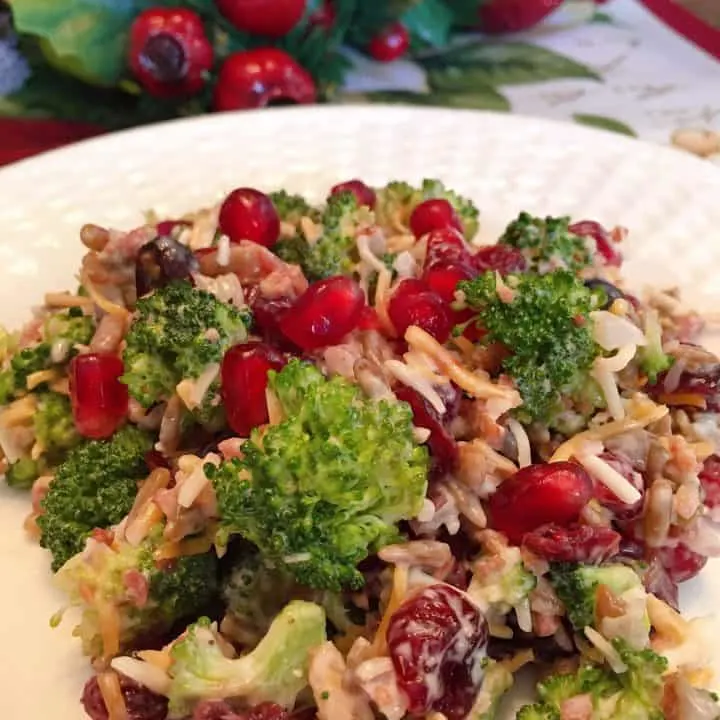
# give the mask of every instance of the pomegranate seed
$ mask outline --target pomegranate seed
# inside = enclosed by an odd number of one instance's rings
[[[551,562],[574,562],[592,564],[599,564],[618,554],[621,540],[620,534],[609,528],[584,525],[574,525],[563,527],[550,523],[525,534],[522,541],[523,546],[535,554]]]
[[[268,422],[268,411],[266,399],[267,375],[270,370],[279,370],[286,364],[283,356],[271,347],[260,342],[237,345],[229,349],[224,356],[221,369],[221,391],[229,425],[235,433],[242,437],[247,437],[252,429]]]
[[[388,647],[398,681],[408,700],[410,714],[423,716],[431,710],[442,711],[449,720],[459,720],[467,715],[482,678],[476,663],[488,641],[488,628],[484,615],[455,588],[445,585],[434,585],[424,588],[403,603],[390,619],[387,632]]]
[[[601,483],[593,481],[594,489],[594,496],[600,504],[615,513],[618,518],[625,521],[635,519],[642,510],[643,501],[642,497],[635,503],[631,505],[622,502],[614,493]],[[605,451],[598,456],[619,473],[632,485],[644,493],[642,476],[635,471],[629,459],[624,455],[620,453]]]
[[[116,356],[107,354],[89,353],[76,356],[71,362],[69,370],[70,393],[75,426],[82,436],[94,439],[108,438],[116,431],[127,415],[128,407],[128,387],[118,380],[124,371],[123,361]]]
[[[400,385],[395,391],[396,397],[400,400],[408,403],[413,413],[414,425],[429,430],[431,434],[428,440],[428,445],[431,453],[436,474],[443,475],[452,470],[457,463],[458,455],[457,443],[445,427],[439,414],[426,398],[410,387]],[[456,405],[453,410],[454,403],[448,406],[448,421],[452,419],[452,412],[456,415],[459,408],[459,392]]]
[[[619,267],[622,263],[622,254],[615,248],[609,233],[602,225],[597,222],[587,220],[575,223],[569,226],[569,231],[581,237],[589,237],[595,240],[597,252],[602,256],[606,265]]]
[[[121,690],[126,708],[128,720],[165,720],[168,712],[168,700],[162,697],[124,676],[119,676]],[[85,685],[82,695],[81,702],[88,716],[93,720],[108,720],[109,714],[98,684],[97,676],[93,676]]]
[[[395,22],[390,24],[373,37],[368,46],[368,54],[377,61],[382,62],[391,62],[403,56],[408,50],[410,43],[410,36],[408,31],[400,22]]]
[[[370,330],[381,331],[382,327],[378,314],[374,308],[367,306],[362,310],[358,324],[358,329],[366,331]]]
[[[455,264],[472,266],[472,256],[462,234],[452,226],[432,231],[427,235],[426,240],[427,249],[424,264],[424,269],[429,269],[438,264]]]
[[[527,268],[527,264],[525,258],[519,250],[510,246],[501,244],[497,244],[481,248],[472,257],[472,261],[478,273],[483,273],[489,271],[497,271],[502,275],[524,272]]]
[[[253,707],[250,711],[247,720],[289,720],[290,716],[286,709],[275,703],[269,702],[265,702]]]
[[[699,478],[705,494],[704,502],[710,509],[720,505],[720,456],[716,455],[711,455],[704,461],[702,470],[699,474]]]
[[[691,550],[684,543],[678,543],[675,547],[663,547],[657,551],[657,556],[672,581],[679,584],[688,580],[696,576],[702,569],[706,565],[708,558]]]
[[[257,190],[249,188],[239,188],[232,191],[225,199],[220,209],[219,218],[219,227],[222,233],[228,236],[231,242],[238,243],[243,240],[248,240],[269,248],[277,242],[280,230],[280,223],[278,214],[272,202],[268,196]]]
[[[580,465],[570,462],[551,463],[531,465],[521,469],[513,476],[503,482],[489,500],[491,527],[506,534],[511,542],[520,544],[524,535],[543,525],[552,523],[562,526],[567,526],[577,521],[580,513],[592,496],[592,480]]]
[[[337,344],[350,332],[356,328],[360,320],[365,301],[363,291],[350,277],[336,276],[313,284],[280,319],[279,326],[284,335],[301,348],[306,351]]]
[[[363,206],[367,206],[372,209],[376,206],[376,192],[359,179],[352,180],[337,184],[331,188],[330,194],[331,196],[346,192],[351,192],[356,198],[358,205]]]
[[[461,265],[447,265],[443,266],[438,264],[425,271],[423,279],[431,290],[437,294],[445,303],[452,303],[455,299],[455,291],[458,283],[464,280],[472,279],[475,275],[469,267]]]
[[[451,203],[444,199],[431,199],[418,204],[411,213],[409,222],[411,231],[415,237],[419,238],[435,230],[440,230],[448,228],[453,228],[462,233],[461,222]]]
[[[423,282],[420,286],[418,280],[403,280],[391,298],[388,307],[388,314],[398,335],[403,337],[409,326],[418,326],[427,332],[440,342],[444,342],[449,338],[453,325],[452,314],[439,295],[432,291]]]

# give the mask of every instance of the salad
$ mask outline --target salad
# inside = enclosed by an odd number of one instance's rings
[[[493,720],[520,670],[537,672],[537,698],[516,712],[519,720],[715,720],[720,714],[712,673],[712,637],[705,620],[680,615],[677,589],[720,551],[720,361],[697,342],[704,322],[669,289],[633,294],[621,280],[623,228],[605,228],[593,221],[519,214],[493,246],[477,244],[478,208],[438,180],[373,187],[353,179],[333,187],[322,206],[285,191],[233,190],[220,204],[174,220],[154,217],[129,233],[86,224],[79,234],[85,249],[75,290],[49,293],[21,331],[0,334],[0,442],[5,483],[30,495],[25,530],[47,551],[55,582],[68,599],[51,622],[59,624],[67,607],[80,611],[74,633],[92,671],[80,700],[92,720],[403,720]]]

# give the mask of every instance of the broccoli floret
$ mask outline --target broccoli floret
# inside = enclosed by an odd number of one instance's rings
[[[14,375],[12,370],[9,368],[0,372],[0,405],[6,405],[12,398],[15,391]]]
[[[135,318],[126,338],[126,348],[124,352],[125,374],[120,378],[128,386],[131,396],[146,407],[171,396],[180,381],[196,379],[212,364],[219,363],[229,346],[246,338],[248,318],[243,312],[219,300],[211,293],[195,289],[187,280],[171,283],[138,301]]]
[[[106,655],[108,649],[103,647],[101,620],[103,608],[110,607],[116,610],[120,625],[120,646],[115,652],[130,648],[136,638],[150,634],[156,635],[166,632],[179,621],[188,619],[205,610],[218,593],[217,558],[214,552],[190,556],[182,556],[166,567],[160,566],[155,562],[154,553],[162,539],[162,527],[157,527],[138,547],[123,541],[108,545],[92,541],[84,551],[74,556],[63,565],[55,577],[57,586],[66,593],[71,603],[82,609],[81,620],[74,633],[82,639],[84,653],[93,656]],[[140,586],[147,588],[147,596],[140,601],[135,593]],[[128,582],[128,572],[137,574],[132,582]]]
[[[511,672],[503,664],[490,659],[484,667],[482,683],[471,710],[467,716],[468,720],[495,720],[500,702],[505,693],[513,686],[514,680]]]
[[[581,631],[587,626],[595,626],[595,614],[596,592],[599,585],[605,585],[614,595],[619,595],[629,590],[642,587],[641,579],[631,567],[619,564],[613,564],[600,566],[580,565],[572,563],[558,563],[552,565],[549,576],[550,581],[557,595],[565,606],[569,618],[574,627]]]
[[[408,225],[410,216],[417,205],[426,200],[440,198],[448,200],[453,206],[461,220],[466,239],[471,240],[477,232],[479,212],[475,205],[468,199],[446,188],[442,182],[436,179],[423,179],[421,186],[417,188],[403,181],[393,181],[381,188],[376,188],[377,201],[376,208],[378,223],[382,226],[395,232]]]
[[[311,206],[304,197],[298,194],[291,194],[284,190],[280,190],[275,192],[270,193],[269,196],[281,220],[296,226],[303,217],[308,217],[314,221],[318,221],[320,216],[319,211]]]
[[[24,457],[19,459],[10,465],[5,472],[5,480],[8,486],[18,489],[27,489],[31,488],[36,479],[44,472],[44,463],[40,460],[34,460],[28,457]]]
[[[498,296],[495,273],[489,272],[473,280],[461,282],[458,286],[468,306],[477,312],[477,324],[487,330],[483,343],[500,342],[511,352],[501,366],[513,379],[522,397],[523,405],[515,412],[522,422],[541,421],[548,423],[562,410],[562,400],[581,392],[588,380],[590,368],[599,350],[594,341],[589,314],[594,309],[595,297],[577,278],[567,271],[558,270],[544,275],[532,274],[506,277],[505,282],[512,292],[511,302]]]
[[[67,342],[71,347],[77,344],[86,345],[90,343],[95,330],[95,325],[93,317],[85,314],[78,308],[72,308],[67,311],[54,314],[48,317],[44,324],[44,338],[46,342],[51,343],[62,340]]]
[[[657,383],[658,375],[671,367],[675,359],[663,351],[662,330],[655,311],[647,311],[653,314],[646,318],[646,335],[647,344],[638,350],[638,356],[641,370],[647,375],[648,381],[651,385]]]
[[[297,600],[287,605],[274,620],[265,636],[253,651],[236,659],[229,659],[223,654],[210,621],[204,617],[187,629],[186,635],[174,645],[171,652],[173,661],[169,671],[171,679],[168,696],[170,701],[170,717],[185,717],[196,703],[205,699],[243,698],[250,706],[270,701],[291,709],[299,693],[306,687],[310,651],[325,642],[325,614],[321,607],[313,603]]]
[[[12,357],[10,364],[13,374],[13,379],[15,391],[18,392],[25,389],[28,376],[35,372],[46,369],[50,363],[50,344],[42,342],[36,345],[22,349]]]
[[[570,218],[535,217],[526,212],[521,212],[517,219],[509,224],[499,242],[521,250],[528,262],[528,268],[535,272],[545,272],[559,268],[564,268],[574,272],[578,272],[592,263],[592,254],[588,248],[587,239],[574,234],[569,230]]]
[[[531,705],[526,705],[519,710],[516,716],[516,720],[560,720],[560,713],[556,708],[542,703],[536,703]]]
[[[88,535],[96,528],[105,528],[117,523],[128,513],[136,496],[138,480],[145,477],[149,471],[145,462],[145,453],[152,448],[152,438],[137,428],[129,425],[122,428],[109,440],[86,442],[70,451],[65,461],[58,466],[48,492],[42,503],[43,514],[37,519],[41,533],[40,544],[51,551],[53,558],[52,567],[55,572],[71,557],[82,550]]]
[[[267,560],[286,568],[301,584],[320,589],[338,590],[345,586],[360,587],[364,578],[355,566],[370,553],[398,538],[397,522],[415,516],[422,506],[427,484],[428,451],[414,442],[411,411],[405,403],[373,401],[363,396],[359,387],[337,376],[328,380],[313,366],[293,359],[280,373],[269,372],[269,386],[278,398],[286,420],[269,428],[261,435],[256,432],[242,448],[244,459],[225,462],[219,469],[206,465],[206,471],[216,487],[223,534],[238,533],[256,545]]]
[[[313,281],[332,276],[350,273],[358,259],[356,251],[356,237],[360,228],[372,226],[375,214],[366,206],[359,206],[353,192],[343,192],[330,196],[319,220],[322,227],[320,236],[311,242],[299,231],[291,238],[281,239],[273,248],[274,252],[287,262],[299,264],[308,278]]]
[[[70,400],[67,396],[52,392],[38,394],[37,412],[33,417],[33,422],[36,439],[42,445],[49,460],[54,462],[63,457],[65,452],[76,446],[82,440],[74,425]]]
[[[0,366],[17,351],[18,340],[18,333],[8,331],[4,326],[0,325]]]

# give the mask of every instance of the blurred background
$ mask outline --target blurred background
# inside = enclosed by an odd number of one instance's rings
[[[720,164],[720,0],[335,0],[10,0],[0,0],[0,165],[100,133],[193,114],[307,103],[403,103],[511,112],[567,120],[673,145]]]

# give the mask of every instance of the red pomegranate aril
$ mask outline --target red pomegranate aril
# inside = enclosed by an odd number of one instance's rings
[[[468,713],[482,678],[479,665],[484,655],[483,650],[488,642],[488,626],[484,615],[460,591],[447,585],[433,585],[424,588],[405,601],[391,617],[387,632],[388,647],[399,685],[407,698],[410,714],[423,716],[430,711],[443,709],[449,720],[459,720]]]
[[[439,414],[426,398],[413,389],[403,384],[394,390],[396,397],[400,400],[408,403],[413,413],[413,419],[416,426],[430,431],[428,445],[432,456],[434,468],[437,475],[443,475],[453,469],[458,459],[458,447],[456,441],[445,427]],[[456,401],[452,400],[448,407],[448,420],[452,419],[457,413]]]
[[[245,239],[270,248],[277,242],[280,230],[280,223],[278,214],[270,198],[260,191],[250,188],[239,188],[232,191],[225,199],[220,209],[219,218],[219,228],[221,232],[228,236],[231,242],[238,243]]]
[[[478,273],[483,273],[489,271],[497,271],[502,275],[525,272],[527,266],[526,259],[519,250],[510,246],[502,244],[498,244],[480,248],[472,257],[473,264]]]
[[[374,308],[367,306],[362,310],[357,326],[359,330],[368,331],[370,330],[381,331],[382,327],[378,314]]]
[[[247,437],[252,429],[268,422],[268,410],[266,400],[267,375],[270,370],[279,370],[286,364],[283,356],[273,348],[260,342],[235,345],[226,352],[222,362],[221,373],[221,391],[229,425],[235,433],[242,437]]]
[[[408,50],[410,43],[410,36],[408,31],[400,22],[394,22],[384,28],[370,40],[368,47],[368,54],[374,59],[380,62],[391,62],[403,56]]]
[[[401,283],[390,299],[388,306],[388,314],[397,334],[402,338],[409,326],[417,326],[429,333],[439,342],[443,343],[449,338],[453,325],[453,320],[451,311],[437,294],[422,284],[426,289],[420,289],[419,281],[411,280],[406,280]],[[405,283],[412,283],[411,287]]]
[[[454,312],[454,325],[466,325],[461,336],[474,343],[482,340],[488,332],[484,328],[480,327],[474,319],[477,317],[477,313],[469,308]]]
[[[455,229],[450,227],[430,232],[426,237],[426,252],[423,269],[427,270],[439,265],[455,264],[472,268],[472,257],[468,247],[461,233]]]
[[[249,712],[246,720],[289,720],[290,715],[286,709],[276,703],[270,702],[264,702],[253,707]]]
[[[606,265],[619,267],[622,263],[622,254],[615,248],[609,232],[599,223],[595,221],[585,220],[573,224],[568,227],[569,231],[581,237],[590,237],[595,241],[597,251],[602,257]]]
[[[671,580],[678,584],[687,581],[699,574],[707,563],[708,558],[691,550],[683,543],[679,543],[673,547],[666,547],[662,548],[657,551],[657,556],[662,564]]]
[[[280,330],[290,340],[305,351],[309,351],[337,344],[349,333],[358,326],[365,303],[365,296],[358,284],[349,277],[337,276],[312,284],[279,321]]]
[[[128,388],[119,379],[124,371],[123,361],[115,355],[93,353],[76,356],[70,363],[69,374],[69,382],[73,416],[76,428],[83,437],[98,439],[110,437],[124,420],[128,410]]]
[[[359,179],[354,179],[337,184],[331,188],[330,194],[331,196],[346,192],[352,193],[356,199],[359,206],[367,206],[372,209],[376,206],[376,192]]]
[[[551,523],[566,527],[577,521],[583,508],[592,497],[593,487],[591,478],[580,465],[570,462],[557,462],[532,465],[522,468],[513,476],[503,482],[489,500],[491,527],[506,534],[511,543],[520,544],[525,534]]]
[[[447,265],[443,266],[438,264],[425,271],[423,278],[431,290],[437,294],[445,303],[452,303],[455,299],[455,291],[459,282],[471,279],[474,275],[471,269],[466,266],[460,265]]]
[[[418,204],[412,212],[409,221],[410,229],[415,237],[419,238],[435,230],[440,230],[448,228],[454,228],[462,233],[462,224],[456,212],[450,202],[444,199],[431,199]]]
[[[567,527],[549,524],[525,534],[522,543],[524,547],[540,557],[552,562],[575,562],[589,564],[599,564],[617,555],[619,551],[621,540],[621,535],[611,528],[575,524]]]
[[[704,503],[707,507],[714,508],[720,505],[720,456],[715,454],[710,456],[704,461],[702,469],[699,474],[699,478],[705,494]]]

